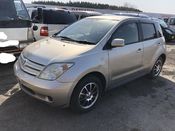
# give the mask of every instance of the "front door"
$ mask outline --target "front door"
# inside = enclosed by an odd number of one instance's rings
[[[120,38],[125,40],[125,46],[121,47],[115,47],[110,50],[109,51],[109,70],[111,74],[112,85],[113,84],[116,82],[117,78],[118,79],[136,72],[137,70],[138,72],[140,68],[141,70],[142,65],[143,49],[143,45],[140,41],[139,43],[139,35],[138,24],[134,22],[130,22],[132,23],[126,23],[120,26],[114,33],[112,37],[112,39]]]

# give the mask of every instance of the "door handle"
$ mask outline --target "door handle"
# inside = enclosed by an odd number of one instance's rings
[[[142,49],[140,47],[137,51],[137,53],[143,52],[142,51]]]

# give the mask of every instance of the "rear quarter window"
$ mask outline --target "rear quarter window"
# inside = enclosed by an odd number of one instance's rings
[[[141,23],[141,25],[143,33],[143,40],[148,40],[152,39],[157,38],[157,35],[155,27],[153,23]]]
[[[45,10],[43,12],[43,23],[46,24],[71,24],[77,20],[75,15],[72,14],[68,12],[64,11],[59,11],[47,10],[49,11]]]
[[[163,37],[163,34],[162,29],[160,24],[156,23],[155,26],[156,26],[157,36],[158,38]]]

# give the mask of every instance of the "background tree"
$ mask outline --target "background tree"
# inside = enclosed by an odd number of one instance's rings
[[[50,1],[52,0],[48,1],[44,0],[45,1],[40,0],[38,1],[34,1],[31,3],[36,4],[52,5],[63,6],[79,7],[88,8],[104,9],[120,10],[123,11],[130,11],[139,12],[143,12],[141,11],[134,6],[128,3],[126,3],[122,6],[118,6],[105,4],[98,3],[84,2],[79,1],[75,2],[70,1],[68,2],[62,2]]]

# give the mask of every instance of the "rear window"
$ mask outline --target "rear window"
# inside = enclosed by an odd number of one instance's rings
[[[146,40],[153,39],[157,37],[156,31],[154,25],[155,24],[147,23],[142,23],[141,25],[143,32],[143,39]]]
[[[47,10],[43,10],[43,23],[46,24],[70,24],[76,21],[77,20],[75,15],[74,15],[70,13],[65,11],[61,11]]]

